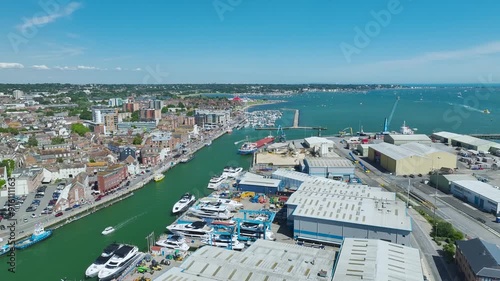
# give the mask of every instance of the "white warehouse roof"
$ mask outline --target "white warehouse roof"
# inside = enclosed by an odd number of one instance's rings
[[[321,137],[317,137],[313,136],[315,137],[309,137],[304,139],[305,143],[311,148],[316,145],[320,146],[321,144],[325,143],[330,145],[334,145],[335,143],[334,141]]]
[[[443,131],[440,132],[434,133],[433,132],[432,136],[441,137],[441,138],[454,139],[460,136],[459,134]]]
[[[312,197],[306,193],[296,192],[288,199],[287,204],[298,205],[292,215],[296,217],[308,217],[314,219],[319,219],[344,222],[348,223],[411,231],[411,218],[407,215],[405,203],[391,200],[376,200],[368,198],[360,198],[343,195],[334,195],[319,197]]]
[[[413,156],[420,156],[419,154],[414,151],[404,147],[400,146],[393,145],[388,143],[380,143],[378,144],[373,144],[373,145],[369,147],[387,156],[392,159],[397,160],[403,159],[406,158]]]
[[[419,250],[417,249],[396,244],[380,240],[370,239],[345,238],[342,244],[334,275],[333,281],[356,281],[360,280],[373,281],[403,280],[408,281],[423,281],[423,275]]]
[[[489,184],[476,180],[456,180],[458,181],[453,181],[451,182],[470,191],[471,191],[484,197],[490,200],[495,202],[500,203],[500,190],[496,188]]]
[[[381,187],[370,187],[362,185],[334,185],[322,183],[308,182],[303,182],[300,186],[296,194],[308,194],[314,197],[325,197],[331,195],[342,195],[351,197],[380,199],[395,200],[395,193],[383,191]],[[292,202],[293,194],[288,202],[293,204]]]
[[[400,134],[389,134],[389,135],[393,140],[398,141],[426,141],[431,142],[431,140],[427,135],[423,134],[414,134],[410,135]]]
[[[307,163],[309,167],[330,167],[349,168],[353,168],[355,167],[351,161],[347,159],[340,157],[309,157],[304,159]]]
[[[169,270],[154,281],[181,280],[191,281],[206,280],[233,280],[238,281],[245,280],[249,281],[253,280],[258,281],[266,280],[273,281],[331,280],[335,256],[335,251],[300,246],[259,239],[243,252],[231,251],[226,249],[208,246],[200,248],[187,258],[178,268],[182,269]],[[321,272],[325,273],[326,277],[317,276]]]
[[[301,172],[293,171],[285,169],[278,169],[271,175],[274,177],[281,178],[285,178],[293,180],[302,181],[302,182],[309,181],[320,183],[342,184],[344,186],[348,186],[348,184],[343,182],[337,181],[330,179],[322,177],[312,176]]]
[[[247,178],[243,179],[238,183],[241,185],[251,185],[267,187],[272,187],[276,188],[279,187],[281,180],[276,179],[264,178],[258,179],[256,178],[246,179]]]

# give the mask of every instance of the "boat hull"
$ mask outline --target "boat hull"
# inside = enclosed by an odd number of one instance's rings
[[[186,211],[194,204],[196,200],[194,199],[193,199],[189,202],[185,204],[180,204],[176,203],[173,208],[172,210],[172,214],[178,214]]]
[[[132,263],[136,261],[141,254],[137,253],[139,254],[134,255],[131,259],[124,264],[121,268],[114,272],[106,276],[102,276],[101,274],[98,274],[99,281],[107,281],[112,280],[120,276]]]
[[[32,239],[32,237],[25,239],[15,244],[15,249],[21,250],[29,247],[44,240],[48,238],[52,235],[52,230],[48,230],[44,232],[44,234]]]

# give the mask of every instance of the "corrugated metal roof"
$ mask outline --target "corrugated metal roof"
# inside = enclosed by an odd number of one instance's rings
[[[477,180],[455,180],[457,181],[452,181],[452,184],[454,184],[480,195],[488,199],[497,203],[497,204],[500,203],[500,190],[495,188],[491,185]]]
[[[389,137],[396,141],[409,141],[407,142],[416,141],[425,141],[432,142],[432,141],[427,135],[423,134],[414,134],[410,135],[398,134],[389,134]]]
[[[353,168],[355,167],[352,163],[351,161],[341,157],[316,157],[314,158],[305,158],[304,161],[307,162],[308,166],[311,167],[329,167],[348,168]]]
[[[423,281],[423,275],[419,251],[418,249],[412,248],[380,240],[370,239],[345,238],[342,244],[341,250],[336,267],[333,281],[356,281],[360,280],[381,281],[395,281],[399,280],[404,281]]]
[[[393,145],[388,143],[381,143],[377,144],[373,144],[370,148],[381,153],[381,154],[385,155],[390,158],[396,160],[398,160],[406,158],[413,156],[423,156],[418,153],[405,147]]]

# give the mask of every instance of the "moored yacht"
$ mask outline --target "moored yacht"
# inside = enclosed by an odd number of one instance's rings
[[[190,208],[189,211],[192,215],[202,218],[209,218],[226,220],[230,219],[234,216],[233,215],[227,208],[227,207],[219,203],[215,203],[217,204],[203,204],[203,205]]]
[[[219,247],[229,247],[234,250],[242,250],[245,246],[245,244],[238,241],[236,236],[231,235],[227,234],[218,234],[216,235],[209,235],[202,240],[201,242],[204,244]]]
[[[138,247],[131,245],[124,245],[115,251],[113,256],[107,261],[103,269],[98,273],[98,277],[100,281],[104,281],[111,280],[119,276],[128,266],[133,263],[138,254]]]
[[[243,170],[243,168],[241,167],[235,167],[227,166],[229,167],[225,167],[223,171],[223,175],[230,178],[235,178],[239,176]]]
[[[103,251],[99,257],[88,267],[85,273],[86,277],[92,278],[97,276],[99,272],[103,269],[105,265],[113,255],[115,251],[121,247],[121,245],[119,244],[114,243],[109,245],[103,250]]]
[[[175,250],[188,251],[190,247],[189,246],[186,242],[186,240],[183,236],[179,235],[170,235],[165,239],[156,241],[156,245],[161,247]]]
[[[222,198],[210,197],[206,197],[201,199],[200,198],[200,203],[209,204],[221,204],[225,206],[230,211],[234,211],[243,208],[243,204],[234,200]]]
[[[183,195],[180,200],[175,203],[173,207],[172,212],[174,214],[186,211],[196,200],[195,196],[189,193],[187,193]]]
[[[227,176],[223,175],[219,175],[221,176],[215,176],[211,178],[207,187],[207,188],[212,189],[218,189],[222,182],[227,179]]]
[[[213,232],[213,228],[207,225],[207,223],[202,221],[197,221],[187,224],[173,224],[169,226],[167,226],[167,229],[171,232],[175,234],[192,237],[201,237]]]
[[[0,247],[0,256],[1,256],[7,253],[11,250],[11,245],[7,244]]]

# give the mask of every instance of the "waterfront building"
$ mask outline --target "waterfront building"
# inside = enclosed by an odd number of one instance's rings
[[[349,181],[350,178],[354,176],[355,167],[351,160],[339,157],[306,157],[304,160],[304,165],[303,172],[304,172],[312,176],[322,177],[345,181]]]
[[[301,281],[306,280],[331,280],[336,252],[335,250],[305,247],[297,245],[258,239],[249,248],[242,252],[235,251],[209,246],[202,247],[187,257],[182,264],[169,270],[155,279],[155,281],[174,280],[271,280]]]
[[[154,122],[124,122],[118,123],[117,128],[118,126],[118,130],[123,131],[127,131],[131,129],[142,129],[142,131],[146,130],[147,131],[154,130],[156,127],[156,122],[152,121]]]
[[[203,126],[206,124],[220,125],[224,125],[230,122],[231,120],[230,110],[212,110],[200,109],[196,109],[195,112],[195,121],[198,126]]]
[[[496,281],[500,280],[500,249],[499,245],[487,242],[478,238],[467,240],[458,240],[455,242],[456,248],[455,260],[460,272],[463,274],[461,280],[470,281]]]
[[[449,145],[455,146],[462,147],[466,149],[484,152],[490,152],[494,153],[500,149],[500,144],[495,142],[482,139],[475,137],[448,132],[443,131],[441,132],[433,133],[431,136],[432,139]]]
[[[451,187],[451,193],[456,197],[467,202],[484,211],[490,213],[494,214],[496,217],[500,217],[500,190],[487,183],[482,182],[477,180],[459,180],[455,181],[452,181],[450,185]]]
[[[384,136],[384,142],[396,145],[400,145],[408,143],[419,143],[423,144],[428,145],[432,144],[432,140],[426,135],[422,134],[387,134],[385,135]]]
[[[380,143],[370,145],[368,153],[368,158],[372,161],[379,164],[388,171],[397,175],[408,175],[427,174],[430,172],[443,167],[451,169],[455,169],[457,166],[457,155],[438,149],[433,146],[430,146],[419,143],[408,143],[397,146],[389,143]]]
[[[107,170],[97,173],[97,179],[99,191],[103,194],[112,189],[118,187],[121,183],[127,179],[128,170],[126,165],[118,164],[116,165],[110,166]]]
[[[342,243],[339,255],[335,263],[335,269],[333,281],[355,281],[362,280],[381,281],[394,280],[417,281],[424,281],[420,254],[418,249],[405,246],[380,240],[370,239],[360,239],[346,238]]]
[[[267,178],[266,177],[247,172],[238,181],[238,191],[248,191],[257,193],[270,194],[275,194],[279,191],[284,190],[282,185],[281,180],[277,179]]]
[[[12,173],[11,177],[15,178],[16,182],[15,189],[15,195],[26,195],[30,193],[35,191],[38,186],[41,185],[43,178],[43,168],[35,167],[25,168],[15,169]],[[0,192],[0,196],[4,197],[8,196],[6,188]]]

